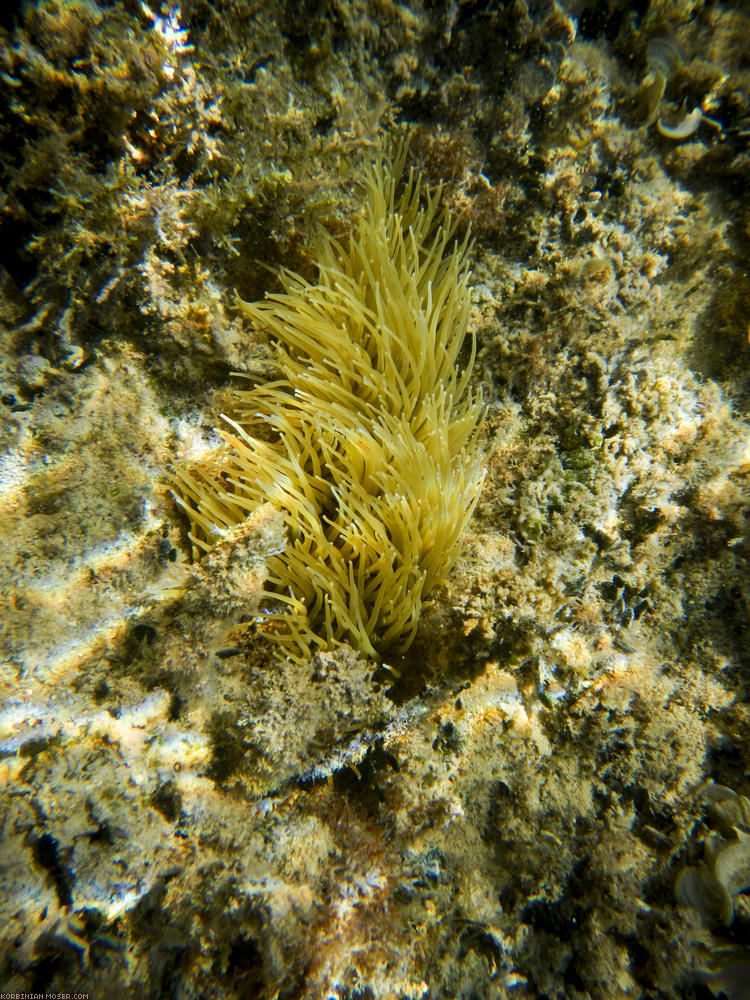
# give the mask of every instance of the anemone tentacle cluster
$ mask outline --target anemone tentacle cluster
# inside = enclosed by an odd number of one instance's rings
[[[344,642],[370,656],[406,650],[414,638],[424,597],[443,579],[456,561],[463,531],[476,502],[484,475],[478,437],[484,412],[481,397],[469,384],[475,353],[474,337],[466,366],[459,370],[458,357],[466,338],[469,313],[469,240],[455,240],[456,222],[441,205],[441,189],[428,189],[419,176],[404,170],[406,148],[400,148],[390,164],[380,157],[367,174],[367,205],[347,241],[321,236],[316,283],[285,270],[280,275],[284,291],[241,307],[256,325],[267,329],[277,341],[278,380],[236,393],[233,416],[223,416],[224,452],[212,463],[178,471],[175,496],[191,517],[191,540],[203,552],[265,502],[283,510],[289,544],[269,561],[266,595],[274,605],[278,626],[270,631],[285,654],[301,659]]]

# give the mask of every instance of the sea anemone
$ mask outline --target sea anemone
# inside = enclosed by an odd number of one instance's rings
[[[472,335],[468,361],[460,371],[456,362],[466,339],[469,309],[469,239],[455,240],[456,222],[440,204],[441,188],[429,189],[413,171],[405,173],[406,146],[399,147],[390,163],[381,154],[366,174],[366,208],[345,243],[323,234],[318,249],[318,277],[314,284],[286,270],[279,274],[284,290],[254,304],[240,303],[245,313],[277,340],[278,380],[236,393],[233,417],[222,414],[225,449],[215,462],[176,471],[175,497],[191,519],[190,537],[197,551],[205,551],[262,504],[270,502],[284,512],[288,544],[269,560],[265,595],[277,626],[267,631],[286,654],[298,659],[345,642],[368,656],[405,651],[413,641],[424,598],[444,578],[457,559],[461,535],[475,505],[484,475],[478,438],[483,414],[481,395],[469,387],[476,346]]]

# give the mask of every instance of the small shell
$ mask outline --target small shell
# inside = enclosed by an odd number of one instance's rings
[[[738,794],[729,787],[711,782],[700,791],[700,797],[708,806],[712,816],[729,828],[737,827],[750,832],[750,801],[747,797]]]
[[[723,848],[716,857],[714,865],[714,871],[716,878],[731,896],[750,887],[750,835],[741,835],[739,839]]]
[[[681,140],[687,138],[696,132],[703,118],[703,114],[701,108],[696,106],[690,114],[686,115],[674,125],[667,125],[663,118],[659,118],[657,124],[657,128],[660,134],[665,137],[674,140]]]
[[[648,71],[656,76],[661,75],[666,83],[677,68],[684,63],[684,58],[680,48],[672,37],[657,35],[650,39],[647,46],[647,61]]]
[[[682,870],[677,879],[675,889],[678,901],[681,905],[694,908],[698,911],[703,922],[709,926],[720,923],[727,925],[731,922],[733,911],[732,899],[728,891],[721,883],[704,865],[698,867],[689,867]]]

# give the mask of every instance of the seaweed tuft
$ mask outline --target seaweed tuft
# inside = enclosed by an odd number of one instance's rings
[[[234,416],[223,416],[225,451],[215,461],[177,471],[176,499],[191,517],[191,539],[197,552],[206,551],[261,504],[269,502],[284,512],[289,544],[271,559],[265,595],[273,603],[271,637],[295,660],[345,642],[369,656],[405,651],[413,641],[424,597],[445,577],[457,558],[462,532],[473,510],[484,475],[478,438],[483,412],[481,397],[468,386],[476,348],[472,337],[468,362],[462,371],[457,364],[468,326],[468,238],[455,240],[456,222],[440,204],[441,188],[429,190],[414,172],[404,173],[406,149],[403,145],[388,164],[381,155],[367,175],[367,206],[346,244],[324,235],[318,248],[318,277],[314,284],[286,270],[280,276],[284,289],[255,304],[241,303],[246,315],[276,338],[279,378],[269,384],[236,392]]]

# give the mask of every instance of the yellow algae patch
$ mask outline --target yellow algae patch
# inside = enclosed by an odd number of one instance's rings
[[[196,554],[207,550],[267,501],[283,512],[289,544],[269,560],[266,593],[272,637],[293,660],[346,643],[369,656],[406,650],[414,638],[424,598],[446,575],[458,557],[461,535],[476,502],[484,474],[477,440],[484,407],[469,385],[475,350],[473,338],[464,368],[457,366],[469,319],[468,240],[455,241],[455,222],[440,205],[440,190],[428,190],[419,177],[404,172],[406,149],[402,146],[391,166],[378,159],[367,176],[367,204],[346,244],[324,235],[318,250],[318,280],[313,284],[286,270],[279,275],[285,289],[256,304],[241,304],[249,317],[276,338],[279,378],[271,383],[235,392],[233,415],[223,417],[225,450],[217,460],[176,471],[176,498],[189,515]]]

